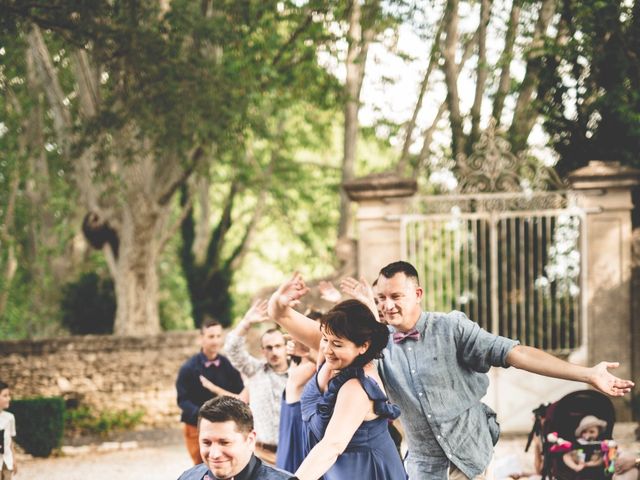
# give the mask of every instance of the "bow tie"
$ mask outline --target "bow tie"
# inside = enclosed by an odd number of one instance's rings
[[[216,359],[208,361],[205,361],[204,366],[206,368],[210,367],[212,365],[216,367],[219,367],[220,365],[220,358],[216,358]]]
[[[420,340],[420,334],[415,328],[407,332],[399,332],[397,331],[393,333],[393,339],[394,343],[401,343],[408,339],[416,340]]]

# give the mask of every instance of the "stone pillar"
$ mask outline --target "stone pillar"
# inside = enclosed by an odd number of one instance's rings
[[[632,207],[631,190],[638,182],[640,171],[622,166],[617,162],[590,161],[588,165],[569,174],[569,180],[576,195],[577,205],[587,211],[585,230],[587,238],[587,326],[586,338],[588,365],[603,361],[619,361],[621,366],[612,373],[622,378],[631,379],[638,376],[638,371],[632,371],[633,345],[640,343],[640,339],[632,337],[631,294],[631,258],[632,236],[631,213]],[[628,422],[631,418],[631,411],[628,404],[622,399],[614,399],[617,420]]]
[[[409,197],[413,196],[417,189],[417,182],[413,179],[401,178],[391,173],[383,173],[360,178],[347,182],[343,186],[350,199],[358,203],[356,218],[357,223],[358,259],[358,275],[371,282],[376,278],[380,269],[389,263],[401,259],[401,233],[399,215],[408,211]]]

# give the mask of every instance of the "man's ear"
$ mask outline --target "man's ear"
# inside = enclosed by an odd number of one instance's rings
[[[252,451],[255,450],[256,438],[256,432],[257,431],[253,430],[247,434],[247,440],[249,443],[250,448]]]
[[[422,299],[423,298],[424,292],[423,288],[421,286],[417,286],[416,289],[416,295],[419,303]]]

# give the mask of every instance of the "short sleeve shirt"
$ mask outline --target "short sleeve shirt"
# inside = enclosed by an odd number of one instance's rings
[[[5,464],[9,470],[13,470],[13,456],[11,447],[12,439],[16,435],[15,418],[12,413],[5,411],[0,411],[0,431],[2,431],[3,437],[4,452],[2,455],[2,464],[0,464],[0,470],[3,464]]]
[[[471,479],[484,471],[490,460],[499,429],[494,412],[479,400],[486,394],[489,381],[486,374],[491,366],[508,367],[506,357],[517,341],[491,334],[467,318],[464,313],[455,311],[450,313],[422,312],[415,328],[420,332],[420,340],[408,339],[401,343],[394,343],[391,335],[379,368],[389,398],[400,407],[402,414],[400,418],[407,437],[409,452],[407,467],[410,478],[429,479],[446,479],[450,461]]]

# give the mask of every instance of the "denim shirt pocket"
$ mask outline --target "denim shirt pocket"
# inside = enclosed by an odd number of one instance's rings
[[[481,404],[486,416],[488,428],[489,430],[493,445],[495,446],[498,441],[500,433],[500,426],[497,420],[497,414],[490,407],[483,403]]]

